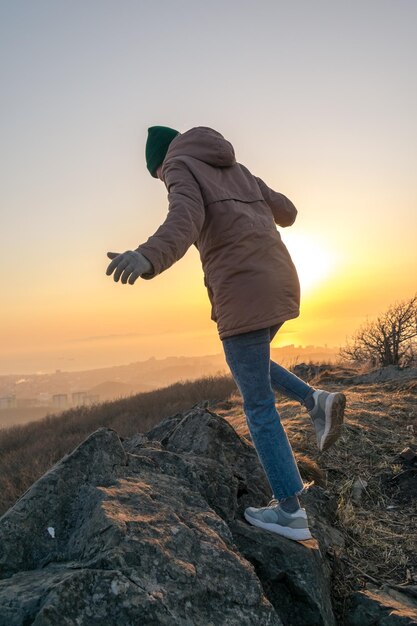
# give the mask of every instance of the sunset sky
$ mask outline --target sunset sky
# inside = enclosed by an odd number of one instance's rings
[[[105,275],[108,250],[121,252],[143,243],[166,218],[167,202],[165,185],[148,174],[144,154],[148,125],[163,124],[183,132],[198,124],[215,128],[234,144],[237,160],[293,201],[299,212],[294,226],[279,230],[298,268],[302,290],[301,315],[283,326],[272,345],[343,345],[360,324],[384,311],[394,301],[411,297],[417,290],[417,2],[413,0],[306,0],[284,1],[106,0],[0,0],[0,151],[0,267],[0,374],[82,369],[127,363],[152,357],[213,354],[223,351],[215,324],[212,320],[198,253],[194,246],[171,268],[151,281],[139,279],[134,286],[118,284]]]

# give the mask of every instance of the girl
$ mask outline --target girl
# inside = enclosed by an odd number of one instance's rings
[[[274,390],[281,392],[304,405],[313,420],[319,451],[327,450],[340,435],[346,399],[344,394],[315,389],[278,364],[270,360],[270,342],[284,322],[299,315],[300,287],[296,269],[276,227],[288,227],[294,223],[297,211],[292,202],[282,194],[274,191],[236,160],[233,147],[219,132],[207,127],[195,127],[182,134],[168,127],[154,126],[149,128],[146,149],[147,168],[152,176],[163,181],[168,191],[168,213],[164,222],[148,240],[134,249],[123,253],[107,252],[111,260],[106,273],[123,283],[134,284],[138,277],[151,280],[181,258],[192,244],[198,248],[211,307],[211,319],[216,322],[226,360],[243,399],[243,405],[251,438],[272,490],[272,498],[266,507],[248,507],[243,514],[249,523],[295,540],[311,539],[306,512],[297,499],[304,487],[293,453],[276,408]]]

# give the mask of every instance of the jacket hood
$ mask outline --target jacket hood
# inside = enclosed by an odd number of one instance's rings
[[[186,156],[194,158],[216,167],[224,167],[234,165],[236,162],[233,146],[218,132],[208,127],[200,126],[192,128],[184,133],[177,135],[172,141],[167,152],[163,165],[165,165],[169,160]]]

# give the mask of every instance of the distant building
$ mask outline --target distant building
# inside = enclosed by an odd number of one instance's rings
[[[74,392],[71,394],[72,406],[90,405],[99,402],[99,398],[100,398],[99,394],[90,394],[87,392]]]
[[[52,397],[52,403],[54,407],[58,408],[62,408],[67,406],[68,404],[68,398],[67,394],[54,394]]]
[[[85,400],[87,393],[85,392],[73,392],[71,395],[72,405],[77,406],[85,404]]]
[[[16,396],[14,395],[10,395],[6,396],[0,397],[0,408],[15,408],[17,405]]]

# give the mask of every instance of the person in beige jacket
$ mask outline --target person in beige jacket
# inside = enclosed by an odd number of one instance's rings
[[[182,258],[192,244],[198,249],[204,274],[204,280],[211,305],[211,318],[216,324],[227,362],[243,399],[243,405],[250,435],[272,490],[272,498],[266,507],[247,507],[243,515],[249,523],[296,540],[311,539],[306,512],[300,505],[298,498],[304,487],[293,453],[276,408],[274,389],[301,403],[309,412],[315,428],[319,451],[326,450],[340,435],[345,403],[345,394],[315,389],[281,366],[270,360],[270,341],[285,321],[300,316],[300,286],[297,272],[277,226],[284,228],[293,225],[298,211],[285,195],[273,190],[236,160],[233,146],[216,130],[201,125],[182,133],[164,126],[149,127],[146,148],[147,167],[151,175],[163,181],[167,189],[169,206],[166,219],[153,235],[135,249],[123,253],[107,252],[111,262],[106,270],[108,275],[114,274],[114,280],[133,285],[139,277],[150,281]]]

